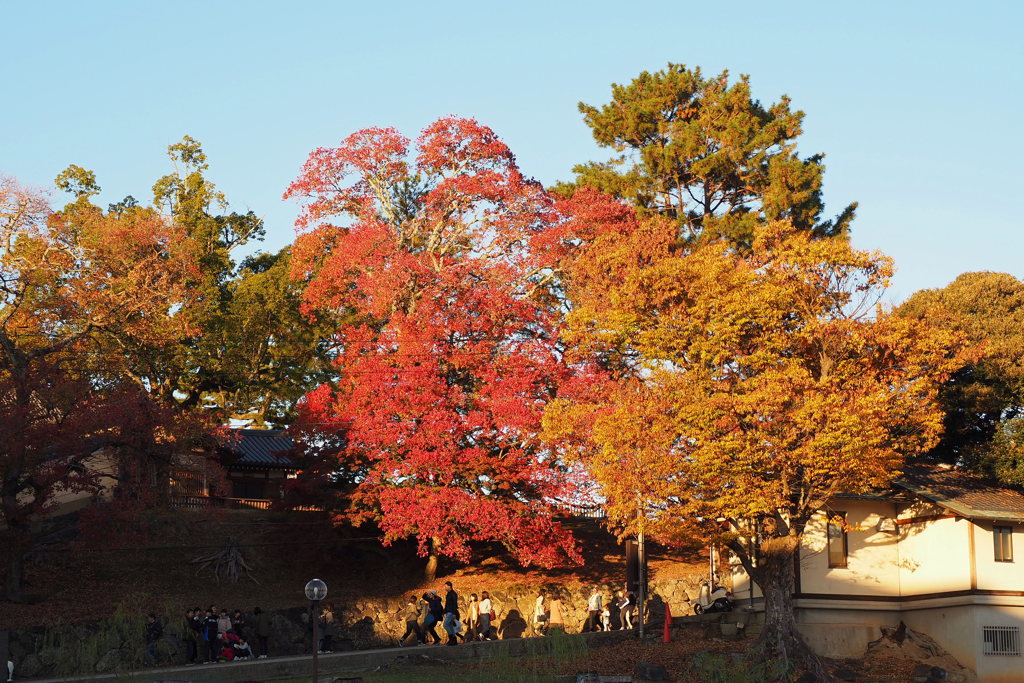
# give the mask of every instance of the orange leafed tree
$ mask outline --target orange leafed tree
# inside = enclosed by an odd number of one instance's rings
[[[12,179],[0,176],[0,412],[0,548],[7,557],[5,597],[13,601],[23,599],[24,558],[39,542],[39,519],[53,510],[60,493],[93,494],[112,483],[87,466],[97,449],[105,448],[137,462],[172,445],[175,417],[123,374],[117,353],[110,352],[111,345],[130,336],[158,337],[185,321],[168,315],[168,309],[182,299],[192,260],[174,252],[182,245],[173,228],[152,211],[139,209],[108,216],[87,202],[86,194],[60,212],[51,212],[44,194],[24,187]]]
[[[793,615],[794,558],[807,521],[835,494],[886,486],[907,457],[932,447],[941,429],[941,414],[935,403],[937,384],[958,366],[959,342],[951,336],[886,312],[877,302],[892,269],[889,260],[878,254],[854,250],[844,238],[815,240],[780,221],[757,229],[751,252],[740,254],[722,240],[674,251],[671,225],[658,218],[639,220],[626,208],[577,195],[580,238],[565,260],[566,290],[573,304],[565,336],[574,360],[589,367],[590,382],[567,385],[544,417],[549,438],[584,457],[608,499],[608,511],[628,532],[640,525],[657,536],[698,535],[727,545],[765,594],[767,620],[761,644],[769,658],[783,666],[807,666],[826,675],[798,635]],[[757,548],[744,535],[756,525],[762,541]]]

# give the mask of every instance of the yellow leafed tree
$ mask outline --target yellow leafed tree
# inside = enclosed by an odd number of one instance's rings
[[[935,403],[937,384],[961,364],[959,339],[922,322],[891,315],[877,303],[891,273],[891,261],[880,254],[854,250],[844,238],[814,240],[782,221],[759,228],[750,253],[740,253],[722,240],[681,251],[672,248],[672,226],[656,218],[639,220],[628,211],[599,206],[601,199],[576,197],[579,229],[564,262],[565,290],[572,304],[564,335],[572,360],[590,369],[549,408],[544,422],[551,441],[583,458],[606,496],[609,514],[627,534],[641,526],[656,536],[699,535],[728,546],[765,594],[766,624],[760,647],[767,659],[788,670],[805,666],[824,678],[828,676],[797,634],[793,612],[794,556],[807,521],[834,495],[887,486],[907,458],[931,448],[940,432],[942,416]],[[761,541],[756,549],[742,531],[757,526]]]

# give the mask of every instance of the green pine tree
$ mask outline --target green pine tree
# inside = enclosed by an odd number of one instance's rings
[[[835,219],[823,220],[822,180],[824,169],[822,154],[800,159],[796,147],[804,112],[792,111],[787,96],[767,107],[751,97],[748,75],[730,84],[728,71],[711,78],[703,77],[700,69],[670,63],[664,71],[642,73],[628,85],[612,85],[612,101],[600,107],[579,103],[579,107],[598,144],[619,154],[606,162],[590,162],[573,168],[577,180],[555,187],[560,194],[569,195],[579,186],[590,186],[632,203],[642,212],[658,213],[677,221],[680,244],[688,244],[702,237],[728,236],[737,245],[748,245],[755,225],[771,220],[790,219],[796,227],[823,237],[846,234],[857,205],[849,204]]]

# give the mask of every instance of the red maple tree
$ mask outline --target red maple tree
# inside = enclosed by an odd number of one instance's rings
[[[346,516],[358,521],[376,518],[387,541],[415,536],[422,554],[432,554],[427,573],[435,571],[437,554],[468,560],[471,541],[501,541],[522,563],[548,566],[580,559],[571,534],[552,517],[552,503],[567,493],[566,467],[538,439],[543,409],[567,375],[551,331],[557,319],[544,286],[551,276],[532,245],[560,223],[552,199],[536,181],[523,177],[510,150],[491,130],[473,120],[449,117],[429,125],[414,143],[392,128],[372,128],[353,133],[337,147],[315,149],[285,195],[303,200],[294,253],[295,275],[306,280],[305,307],[310,316],[324,309],[348,314],[336,334],[338,382],[316,388],[303,399],[302,420],[306,434],[346,435],[333,469],[358,474]]]

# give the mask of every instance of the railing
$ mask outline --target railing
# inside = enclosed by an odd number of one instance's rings
[[[176,508],[194,510],[204,509],[210,506],[211,502],[211,498],[204,496],[184,496],[172,495],[170,498],[170,506]]]
[[[268,499],[248,498],[220,498],[223,505],[232,509],[254,509],[267,510],[271,508],[272,501]]]
[[[274,502],[272,499],[223,497],[219,496],[191,496],[171,495],[170,502],[172,507],[197,510],[212,506],[236,509],[269,510]],[[554,507],[565,516],[590,519],[604,519],[606,515],[605,509],[599,505],[593,505],[558,503]],[[322,511],[321,507],[305,505],[303,506],[291,506],[286,509],[293,511]]]
[[[567,516],[573,517],[593,519],[603,519],[607,516],[603,507],[598,505],[587,505],[579,504],[560,503],[555,506]]]
[[[218,496],[171,496],[170,505],[177,508],[198,510],[210,507],[225,507],[231,509],[269,510],[274,501],[270,499],[222,497]],[[292,511],[321,511],[321,507],[306,505],[302,506],[291,506],[286,509]]]

